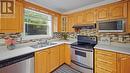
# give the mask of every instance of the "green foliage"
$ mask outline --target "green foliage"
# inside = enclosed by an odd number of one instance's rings
[[[61,34],[63,35],[62,36],[64,40],[67,40],[68,36],[69,35],[65,32]]]

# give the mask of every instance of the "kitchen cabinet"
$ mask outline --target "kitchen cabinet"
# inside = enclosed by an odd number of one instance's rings
[[[61,18],[61,32],[66,32],[66,18],[67,17],[63,16]]]
[[[65,61],[65,48],[64,44],[63,44],[59,46],[60,54],[60,61],[59,62],[61,66]]]
[[[115,52],[104,50],[95,49],[95,73],[129,73],[130,72],[129,67],[130,69],[130,55],[120,53],[116,52]]]
[[[49,73],[56,69],[57,68],[64,63],[71,65],[70,64],[71,59],[70,56],[70,46],[67,44],[63,44],[56,46],[43,50],[42,50],[35,52],[35,73]]]
[[[109,21],[111,20],[126,19],[126,21],[128,17],[128,23],[125,28],[126,28],[126,30],[129,34],[130,30],[130,13],[129,15],[130,11],[130,2],[124,1],[119,1],[114,3],[109,4],[94,8],[88,9],[83,11],[70,14],[67,15],[68,19],[67,20],[66,31],[69,32],[74,32],[74,29],[71,27],[75,24],[79,24],[77,25],[84,24],[91,24],[95,23],[99,21],[107,21],[105,20]]]
[[[83,14],[84,13],[81,12],[77,13],[77,17],[76,15],[77,19],[77,23],[74,24],[80,24],[78,25],[83,24]]]
[[[50,69],[49,65],[50,67],[49,62],[50,60],[49,59],[50,53],[49,55],[50,52],[48,48],[47,50],[43,50],[41,51],[35,52],[35,73],[49,73],[49,67]]]
[[[95,53],[95,73],[117,73],[117,64],[116,60],[117,58],[117,54],[114,52],[107,51],[101,50],[97,50],[96,48]]]
[[[118,2],[110,4],[110,5],[109,9],[110,8],[109,12],[110,16],[109,14],[110,19],[115,19],[126,18],[127,16],[127,2]]]
[[[15,4],[15,12],[14,17],[8,17],[4,18],[2,17],[0,21],[1,25],[0,23],[0,33],[16,33],[24,31],[23,30],[23,16],[24,12],[22,11],[24,11],[23,4],[22,2],[16,1]]]
[[[65,28],[66,28],[66,32],[70,32],[70,28],[71,20],[72,18],[69,16],[67,16],[67,20],[68,18]]]
[[[108,20],[109,18],[109,14],[108,16],[109,11],[109,7],[107,6],[103,6],[96,8],[96,20],[99,21],[104,20]]]
[[[130,33],[130,0],[128,3],[128,21],[127,28],[126,28],[128,33]]]
[[[60,61],[59,54],[59,49],[60,47],[59,46],[55,46],[55,47],[50,48],[50,71],[52,71],[58,67],[59,65],[59,59]]]
[[[127,18],[127,2],[118,2],[114,3],[107,5],[96,8],[96,15],[97,21],[106,20],[120,19]]]
[[[73,26],[76,22],[74,21],[76,21],[76,17],[72,15],[70,16],[68,16],[68,25],[66,25],[66,28],[68,28],[68,32],[74,32],[74,28],[72,28]]]
[[[97,21],[106,20],[120,19],[127,18],[127,2],[118,2],[114,3],[103,6],[96,8],[96,17]]]
[[[65,63],[69,65],[70,65],[71,61],[71,55],[70,50],[71,52],[70,46],[67,44],[63,45],[65,46]]]
[[[117,55],[118,57],[118,63],[117,61],[118,65],[118,73],[130,73],[130,68],[129,70],[130,66],[130,55],[123,54],[119,54]]]
[[[85,11],[83,15],[84,17],[83,18],[83,22],[84,24],[88,24],[95,23],[95,9],[90,9],[86,11]]]

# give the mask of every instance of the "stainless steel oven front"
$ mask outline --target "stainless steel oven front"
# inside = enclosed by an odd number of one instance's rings
[[[82,47],[71,46],[71,67],[72,67],[82,72],[83,73],[93,73],[93,49],[81,48]]]

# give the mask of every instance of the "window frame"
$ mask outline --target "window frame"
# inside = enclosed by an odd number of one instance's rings
[[[27,10],[31,10],[38,13],[42,13],[50,17],[50,21],[51,20],[49,25],[47,26],[49,26],[49,30],[47,35],[26,35],[25,32],[26,34],[25,27],[25,21],[24,23],[22,36],[24,41],[25,40],[37,39],[44,38],[51,38],[53,33],[52,32],[52,28],[53,20],[52,15],[51,15],[41,12],[36,11],[31,9],[24,8],[24,11],[27,9]],[[24,16],[25,16],[25,15],[24,14]]]

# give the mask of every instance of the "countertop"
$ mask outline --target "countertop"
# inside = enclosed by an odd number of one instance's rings
[[[33,52],[40,51],[41,50],[48,49],[48,48],[62,44],[66,44],[64,43],[69,44],[70,44],[74,42],[76,42],[76,40],[54,40],[56,41],[52,41],[52,43],[56,43],[58,44],[47,46],[48,47],[36,48],[28,47],[33,44],[35,43],[26,43],[18,45],[16,49],[12,50],[7,49],[6,46],[1,46],[0,49],[0,61],[4,60],[15,57],[26,54]]]
[[[125,43],[127,44],[123,43],[119,43],[111,42],[113,43],[106,45],[108,44],[101,44],[99,43],[93,48],[97,49],[106,50],[116,52],[125,54],[129,54],[130,56],[130,43]]]
[[[52,43],[57,43],[57,44],[45,47],[40,48],[36,48],[28,47],[33,44],[35,43],[31,43],[21,44],[19,46],[18,45],[16,49],[12,50],[9,50],[5,47],[7,46],[1,46],[0,49],[0,61],[4,60],[18,56],[33,52],[40,51],[41,50],[48,49],[48,48],[62,44],[71,44],[77,41],[75,40],[53,40]],[[104,44],[102,44],[98,43],[94,48],[99,49],[111,51],[122,53],[126,54],[130,54],[130,43],[125,44],[119,43],[112,43],[108,45]]]

